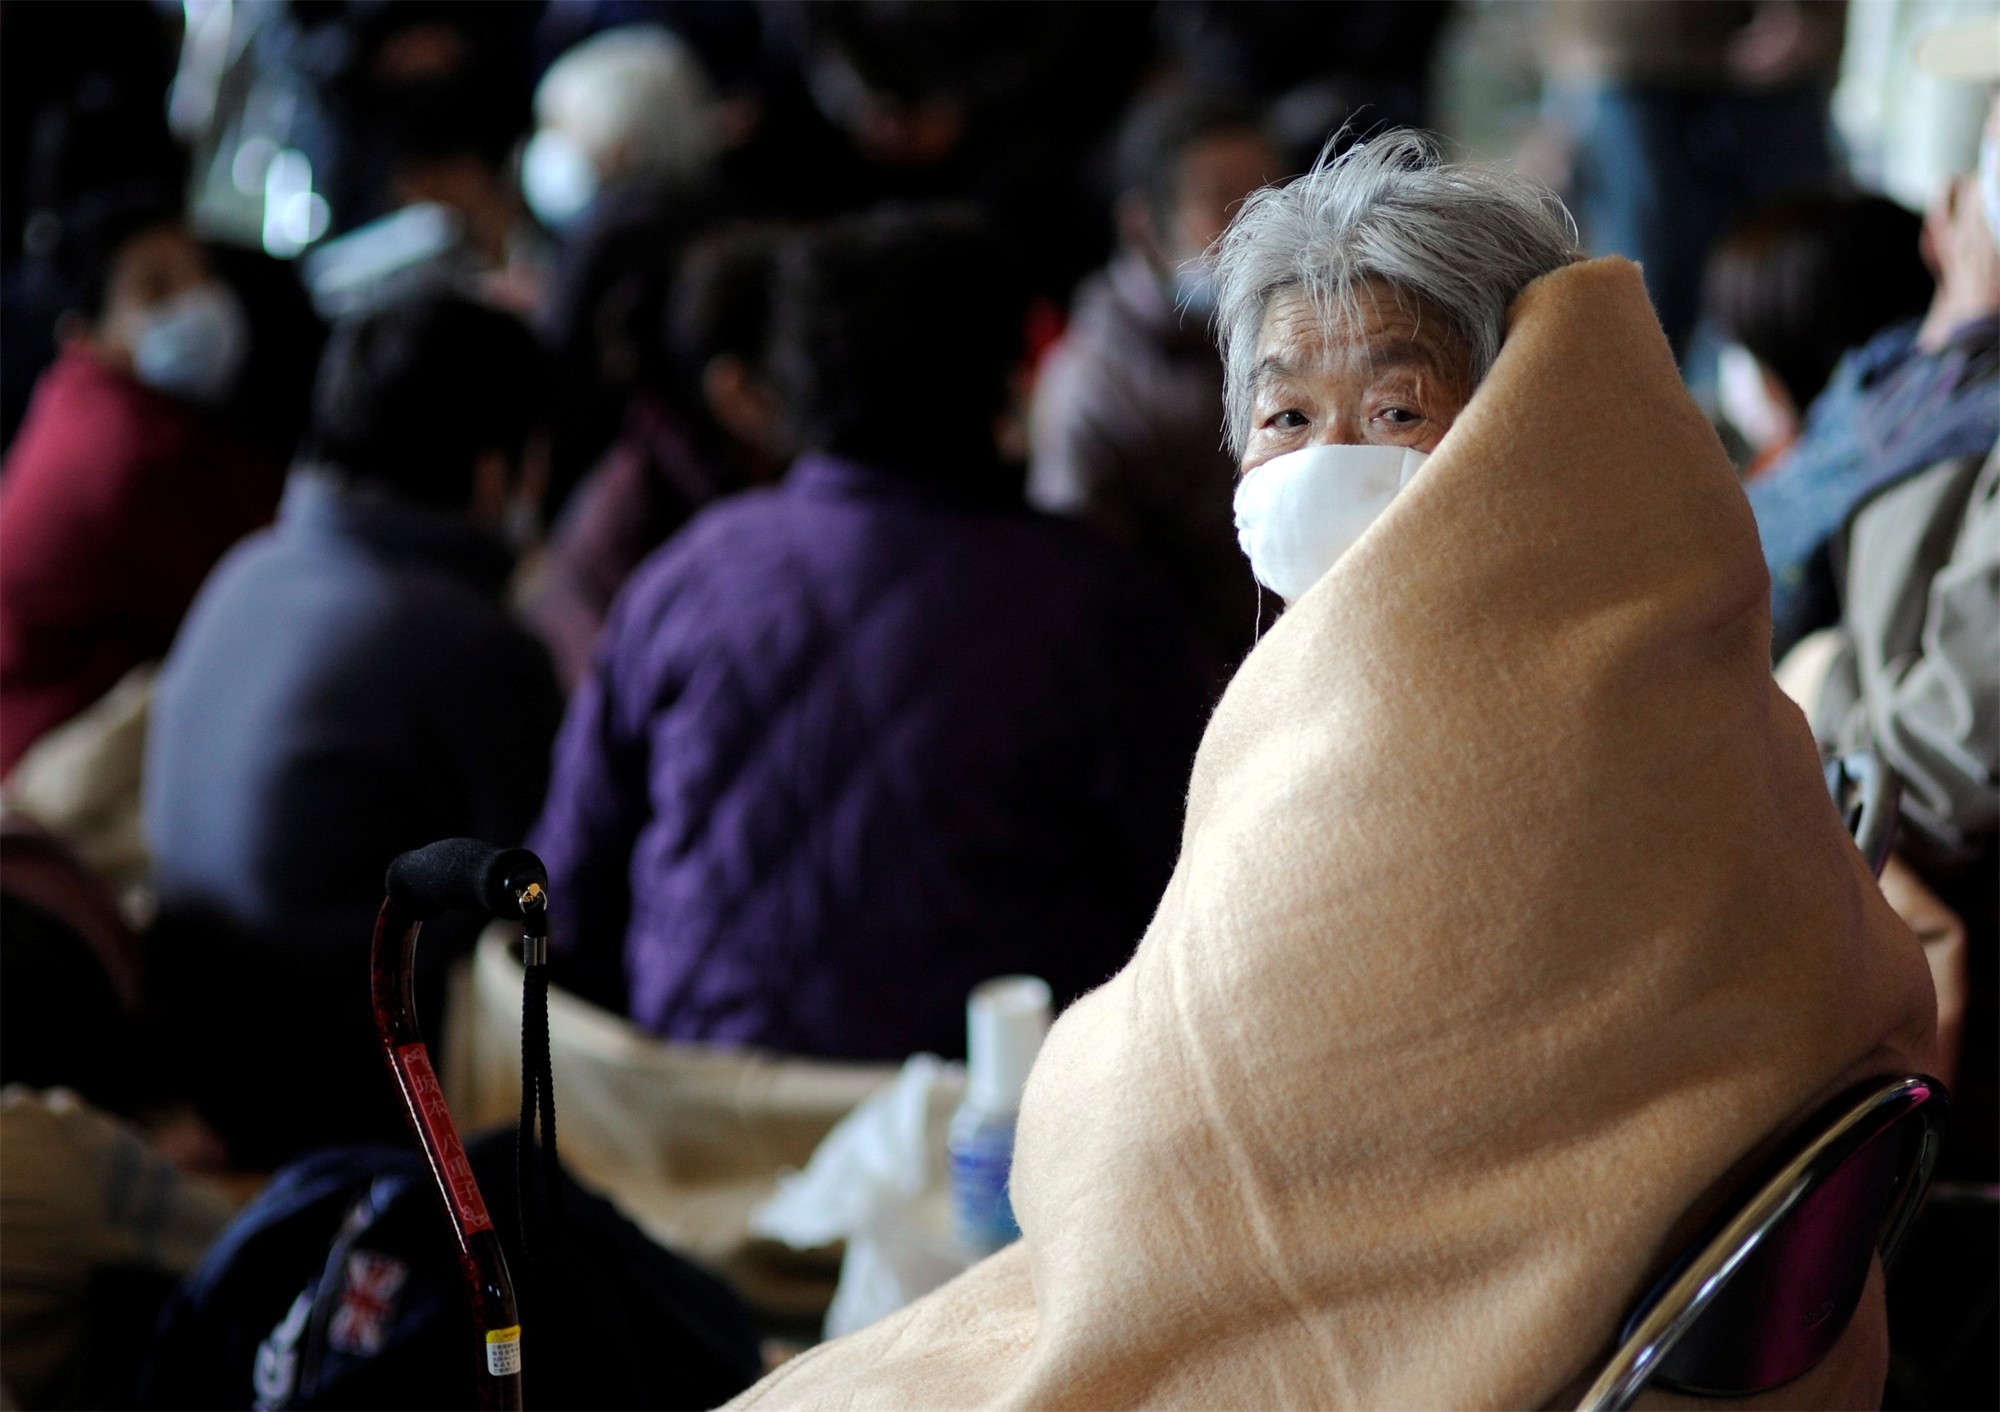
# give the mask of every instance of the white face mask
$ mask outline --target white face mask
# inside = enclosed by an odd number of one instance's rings
[[[521,170],[522,195],[537,218],[551,230],[559,231],[573,224],[595,200],[601,185],[594,165],[582,147],[566,133],[555,129],[538,129],[523,151]]]
[[[1996,246],[2000,246],[2000,136],[1989,132],[1982,138],[1978,161],[1977,186],[1989,232]]]
[[[1363,534],[1425,462],[1427,453],[1404,447],[1364,445],[1316,445],[1273,458],[1246,474],[1235,491],[1234,508],[1239,542],[1258,581],[1290,603],[1305,594]]]
[[[1793,431],[1793,418],[1787,409],[1771,396],[1763,366],[1756,356],[1740,345],[1732,343],[1723,347],[1718,354],[1718,399],[1721,412],[1754,449],[1761,452],[1784,441]]]
[[[203,405],[216,405],[226,400],[233,389],[249,349],[248,320],[233,290],[219,281],[210,280],[185,290],[141,313],[132,343],[133,370],[137,380],[170,396]]]

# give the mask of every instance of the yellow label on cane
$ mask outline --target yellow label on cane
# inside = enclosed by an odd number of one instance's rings
[[[521,1327],[517,1325],[484,1333],[487,1369],[491,1376],[507,1376],[521,1372]]]

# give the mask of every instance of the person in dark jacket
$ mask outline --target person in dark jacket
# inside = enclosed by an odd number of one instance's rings
[[[203,579],[230,544],[270,519],[281,489],[281,468],[238,436],[218,409],[236,383],[248,350],[249,326],[235,294],[216,277],[202,248],[171,210],[147,203],[109,200],[74,211],[64,230],[61,353],[40,381],[0,480],[0,773],[7,772],[38,738],[91,705],[135,666],[160,659]]]
[[[770,319],[770,289],[777,253],[787,235],[782,227],[732,224],[705,236],[691,247],[676,282],[663,332],[668,367],[661,386],[642,388],[627,407],[622,434],[571,496],[549,539],[539,579],[527,605],[528,616],[550,650],[565,690],[573,689],[588,670],[592,649],[617,592],[639,563],[706,504],[751,485],[776,480],[790,456],[782,419],[764,371]]]
[[[1203,677],[1172,607],[1111,544],[1024,507],[1020,474],[995,453],[1024,322],[995,244],[954,216],[893,211],[827,228],[784,253],[778,283],[773,372],[806,451],[781,487],[750,491],[710,508],[639,568],[619,599],[562,729],[549,801],[531,843],[549,864],[556,947],[569,982],[670,1038],[743,1044],[826,1058],[891,1060],[920,1049],[962,1054],[966,992],[998,973],[1038,973],[1066,1000],[1107,978],[1130,953],[1172,868],[1187,769],[1202,719]]]
[[[1237,543],[1231,501],[1239,475],[1221,437],[1223,369],[1208,326],[1213,303],[1204,255],[1245,195],[1282,174],[1277,154],[1249,110],[1203,97],[1176,93],[1144,100],[1129,117],[1119,145],[1119,254],[1080,288],[1070,327],[1041,370],[1034,406],[1030,498],[1041,508],[1081,520],[1120,542],[1159,574],[1186,614],[1225,681],[1254,641],[1259,596]]]
[[[337,328],[321,366],[306,462],[295,468],[275,528],[238,546],[204,587],[163,669],[149,727],[145,822],[156,860],[162,919],[155,955],[167,1022],[206,1088],[195,1095],[242,1160],[277,1161],[308,1141],[402,1132],[371,1029],[367,955],[387,865],[401,851],[452,835],[519,843],[541,799],[560,701],[546,653],[500,602],[515,557],[501,533],[532,478],[522,470],[539,417],[540,357],[531,333],[515,319],[452,294],[424,294]],[[418,967],[428,990],[450,949],[445,928],[427,927]],[[420,993],[434,1035],[437,993]]]

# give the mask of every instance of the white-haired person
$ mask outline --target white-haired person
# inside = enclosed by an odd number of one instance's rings
[[[883,1322],[794,1358],[741,1400],[742,1407],[1540,1407],[1571,1404],[1611,1356],[1626,1316],[1761,1155],[1857,1080],[1925,1068],[1934,1055],[1935,1001],[1920,944],[1888,908],[1828,797],[1810,731],[1771,680],[1767,583],[1752,518],[1729,460],[1685,388],[1633,264],[1579,260],[1560,206],[1509,175],[1443,164],[1421,140],[1391,134],[1253,199],[1223,238],[1218,272],[1229,432],[1247,470],[1238,509],[1258,576],[1291,601],[1228,686],[1197,752],[1178,862],[1145,936],[1123,971],[1059,1017],[1027,1083],[1010,1188],[1023,1239]],[[1819,1312],[1810,1355],[1739,1406],[1876,1406],[1887,1357],[1881,1285],[1860,1226],[1848,1299]]]
[[[1203,258],[1245,196],[1285,170],[1253,111],[1200,93],[1172,91],[1135,101],[1120,130],[1117,154],[1119,249],[1110,263],[1078,287],[1067,329],[1038,372],[1031,415],[1030,498],[1038,507],[1083,521],[1122,544],[1161,577],[1211,657],[1219,688],[1254,643],[1255,586],[1244,574],[1227,513],[1235,479],[1235,463],[1215,433],[1223,371],[1210,333],[1212,272]]]
[[[557,239],[556,265],[542,322],[545,334],[572,377],[556,428],[553,478],[558,494],[572,484],[613,438],[633,392],[665,380],[661,329],[674,276],[687,243],[717,214],[713,180],[720,149],[720,116],[714,88],[693,49],[668,29],[649,24],[604,30],[565,51],[542,77],[534,97],[536,127],[521,154],[521,185],[529,207]]]
[[[630,183],[661,180],[694,186],[705,178],[717,149],[715,98],[709,79],[692,50],[669,30],[637,24],[601,32],[566,51],[546,72],[535,92],[536,130],[522,155],[523,192],[537,216],[554,231],[569,230],[609,194]]]
[[[1510,305],[1530,282],[1582,258],[1573,224],[1556,197],[1499,169],[1443,166],[1420,136],[1405,133],[1376,140],[1290,186],[1269,188],[1250,198],[1216,252],[1217,331],[1224,355],[1224,432],[1244,477],[1235,496],[1239,538],[1259,582],[1290,602],[1310,587],[1439,443],[1499,355]],[[1376,448],[1361,453],[1331,451],[1335,447]]]

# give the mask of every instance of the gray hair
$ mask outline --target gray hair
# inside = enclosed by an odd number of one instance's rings
[[[1482,380],[1499,353],[1508,307],[1531,280],[1581,258],[1575,223],[1554,193],[1505,169],[1444,163],[1431,138],[1399,130],[1355,145],[1336,157],[1331,142],[1309,173],[1282,187],[1265,188],[1250,197],[1215,247],[1216,326],[1225,365],[1226,431],[1231,452],[1241,457],[1250,433],[1252,380],[1264,318],[1273,298],[1290,289],[1303,293],[1329,331],[1356,316],[1364,284],[1380,279],[1406,308],[1439,315],[1466,349],[1471,383]]]
[[[634,24],[605,30],[569,49],[552,64],[538,85],[533,101],[539,123],[565,126],[597,161],[619,142],[631,144],[636,172],[685,181],[698,179],[707,171],[716,153],[715,97],[711,83],[692,49],[672,32],[655,26]]]

